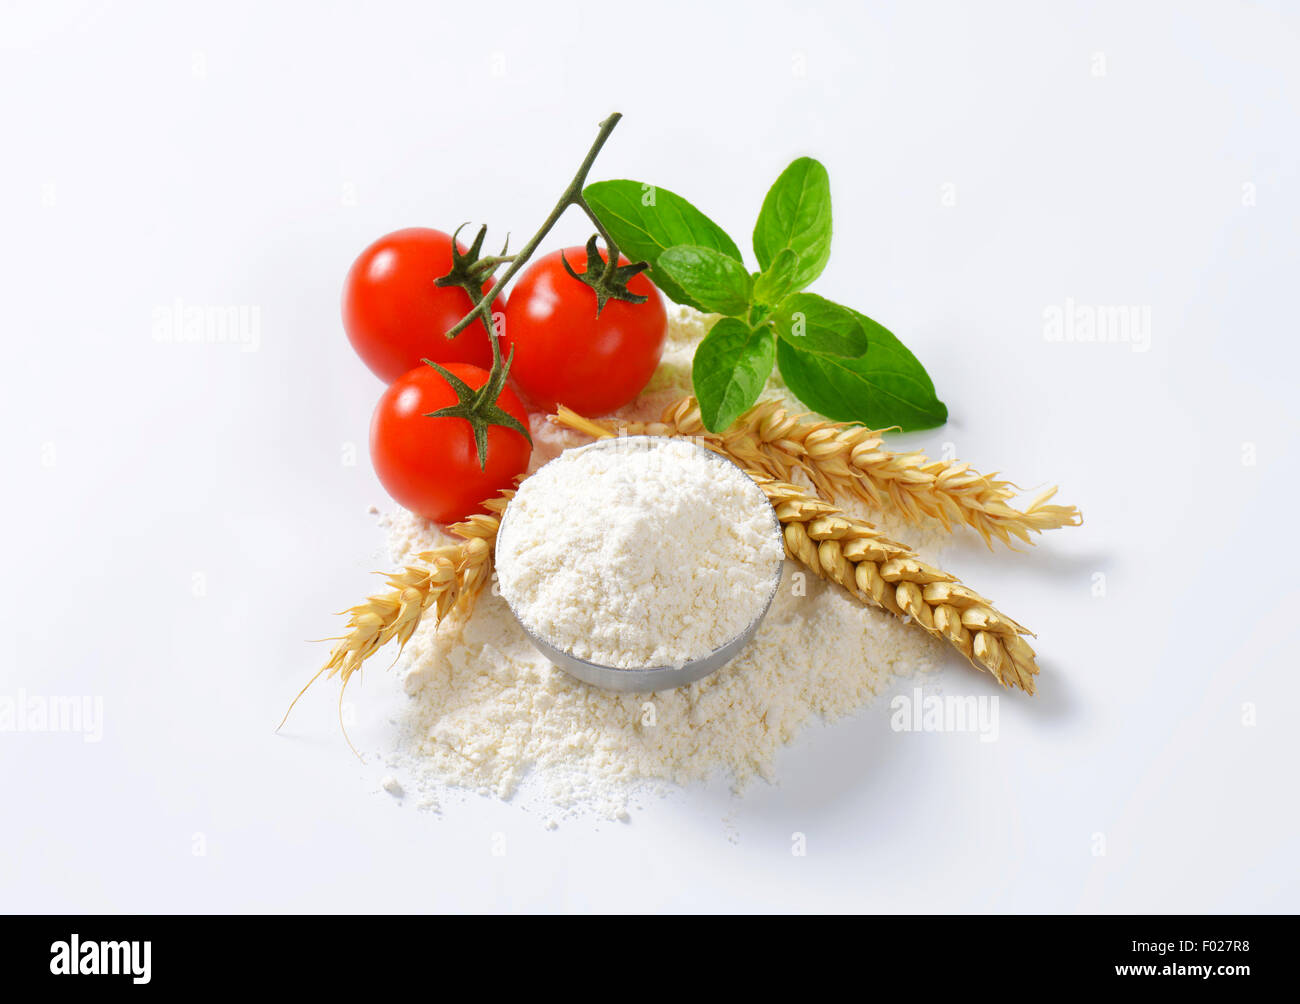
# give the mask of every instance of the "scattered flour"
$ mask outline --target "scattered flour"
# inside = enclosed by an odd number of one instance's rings
[[[743,633],[761,613],[775,586],[784,550],[776,518],[762,490],[734,464],[684,439],[635,437],[599,442],[566,451],[523,482],[508,508],[497,543],[496,562],[502,595],[529,629],[559,650],[601,665],[624,669],[677,666],[708,655]]]
[[[772,779],[776,754],[810,722],[849,716],[882,692],[894,676],[932,670],[940,662],[942,647],[930,637],[788,563],[775,599],[756,637],[737,658],[710,677],[677,690],[641,695],[602,691],[573,680],[536,652],[495,587],[483,592],[472,616],[462,625],[421,625],[403,655],[409,704],[402,752],[385,760],[401,767],[431,806],[452,786],[509,799],[523,788],[527,800],[541,803],[548,826],[565,813],[588,811],[623,820],[640,795],[725,775],[737,791],[756,778]],[[664,360],[645,394],[621,416],[641,420],[656,418],[666,404],[689,391],[691,357],[710,320],[686,307],[672,311]],[[385,518],[393,561],[402,561],[445,541],[438,526],[400,510]],[[896,517],[841,502],[932,558],[945,539],[941,534],[901,523]],[[535,469],[567,447],[589,442],[538,417],[532,423]],[[776,382],[768,396],[787,396]]]

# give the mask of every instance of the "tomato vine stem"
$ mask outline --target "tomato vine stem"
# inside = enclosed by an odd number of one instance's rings
[[[603,275],[607,279],[613,277],[619,255],[617,244],[582,196],[589,172],[605,143],[622,116],[620,112],[614,112],[601,122],[597,136],[573,178],[540,228],[521,250],[513,256],[508,268],[491,290],[481,296],[470,311],[445,334],[448,339],[454,338],[472,323],[476,317],[481,318],[491,338],[494,352],[494,366],[500,362],[497,332],[492,320],[491,304],[508,283],[529,259],[569,206],[577,206],[588,216],[609,251]]]
[[[592,277],[592,255],[598,256],[594,235],[588,245],[587,274],[575,277],[596,289],[599,313],[609,295],[632,300],[625,287],[626,278],[647,267],[646,262],[620,268],[618,245],[581,195],[589,172],[599,152],[622,116],[616,111],[600,123],[598,134],[573,178],[542,225],[521,250],[509,256],[508,241],[499,256],[479,257],[487,227],[481,227],[469,251],[463,254],[457,250],[456,237],[465,224],[452,237],[453,268],[448,274],[434,281],[440,286],[454,285],[465,289],[475,303],[471,310],[445,334],[451,340],[480,317],[490,338],[493,361],[488,381],[476,390],[440,365],[424,359],[442,375],[457,396],[457,404],[429,413],[428,417],[465,419],[472,426],[480,467],[486,470],[488,429],[495,424],[515,430],[532,442],[527,428],[497,404],[513,361],[514,347],[506,360],[502,360],[498,331],[491,308],[495,299],[531,256],[569,206],[578,206],[588,217],[607,246],[607,259],[598,278]],[[482,292],[482,283],[488,280],[500,265],[508,263],[506,271],[488,292]]]

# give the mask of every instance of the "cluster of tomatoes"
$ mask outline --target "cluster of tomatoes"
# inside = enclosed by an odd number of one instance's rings
[[[508,488],[528,467],[532,444],[519,431],[501,424],[489,427],[485,462],[481,463],[470,422],[460,417],[431,417],[429,413],[458,404],[456,388],[425,359],[437,363],[472,389],[487,384],[493,357],[490,332],[478,319],[452,340],[444,335],[474,307],[464,288],[435,284],[453,268],[452,236],[434,229],[412,228],[391,233],[366,248],[348,271],[343,298],[343,321],[352,346],[371,370],[389,385],[376,406],[369,435],[372,464],[383,486],[400,505],[429,519],[448,524],[481,510],[481,503]],[[591,418],[627,405],[645,386],[659,363],[666,331],[666,313],[661,295],[641,273],[629,280],[628,291],[647,298],[641,303],[610,299],[598,312],[596,291],[568,273],[561,256],[574,266],[586,260],[585,248],[556,251],[527,265],[509,292],[499,294],[491,304],[502,358],[514,357],[498,405],[527,428],[529,411],[548,413],[561,404]]]

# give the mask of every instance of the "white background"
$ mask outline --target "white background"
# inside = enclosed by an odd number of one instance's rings
[[[572,23],[557,10],[441,4],[118,4],[7,4],[0,20],[0,254],[6,351],[0,364],[5,528],[0,694],[96,695],[105,701],[101,743],[66,734],[0,733],[0,910],[492,910],[1293,911],[1300,907],[1297,805],[1296,311],[1300,18],[1274,4],[650,4]],[[538,224],[610,110],[626,113],[592,176],[642,178],[687,195],[745,243],[764,190],[793,156],[817,155],[833,178],[836,250],[817,290],[862,309],[897,332],[927,364],[953,421],[900,444],[943,449],[1030,486],[1057,481],[1087,519],[1024,555],[957,549],[949,564],[1039,633],[1041,695],[1003,697],[999,739],[891,732],[883,703],[833,728],[813,728],[779,759],[780,782],[731,801],[723,784],[653,805],[626,824],[567,822],[551,833],[518,806],[474,798],[432,816],[377,791],[380,768],[358,764],[338,735],[332,684],[309,695],[282,736],[271,728],[325,649],[303,642],[336,629],[332,612],[363,596],[386,561],[369,504],[389,505],[365,458],[367,417],[382,386],[350,353],[337,312],[342,275],[365,243],[396,227],[482,221],[522,238]],[[262,316],[258,349],[155,341],[154,312],[179,300],[188,305],[256,305]],[[1066,303],[1150,307],[1150,348],[1046,341],[1043,311]],[[383,732],[379,709],[402,698],[381,664],[354,693],[361,739]],[[950,693],[994,694],[989,680],[954,660],[941,682]],[[574,216],[548,246],[583,241],[589,228]],[[807,857],[791,855],[792,833],[806,834]]]

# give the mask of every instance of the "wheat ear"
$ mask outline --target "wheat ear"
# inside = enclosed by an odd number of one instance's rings
[[[863,602],[871,602],[900,617],[907,618],[932,635],[948,641],[976,667],[988,671],[1003,685],[1035,693],[1034,677],[1038,672],[1034,651],[1022,636],[1032,632],[994,609],[991,603],[948,573],[921,560],[910,548],[885,536],[868,521],[848,516],[841,509],[797,486],[767,476],[763,471],[746,471],[765,492],[782,525],[787,553],[824,579],[837,583]],[[555,422],[600,439],[617,434],[604,423],[587,419],[563,407],[554,416]],[[657,434],[652,427],[619,426],[630,434]],[[721,444],[704,439],[703,444],[723,454]]]
[[[659,422],[621,426],[630,434],[685,435],[713,442],[742,466],[782,481],[790,481],[795,471],[803,471],[823,498],[855,497],[878,509],[887,501],[910,523],[930,519],[950,531],[955,523],[974,528],[991,548],[994,537],[1010,546],[1013,538],[1032,544],[1031,533],[1079,524],[1082,519],[1076,507],[1049,504],[1057,488],[1047,489],[1020,511],[1007,503],[1019,492],[1012,483],[973,470],[970,465],[959,461],[936,461],[919,452],[896,453],[885,448],[880,432],[859,426],[816,420],[792,414],[776,401],[757,404],[723,434],[710,433],[704,426],[697,401],[689,396],[667,406]]]
[[[277,729],[283,726],[300,697],[323,675],[327,678],[341,675],[340,704],[350,678],[377,651],[395,639],[399,643],[398,656],[430,609],[437,623],[450,615],[464,618],[469,614],[480,591],[490,577],[492,553],[502,511],[514,493],[509,490],[483,504],[489,511],[448,527],[448,532],[462,540],[415,555],[420,565],[411,565],[385,575],[389,590],[343,612],[348,618],[345,635],[338,637],[327,661],[294,698]]]
[[[1003,685],[1035,693],[1034,677],[1038,672],[1034,651],[1022,636],[1032,632],[993,608],[990,602],[958,581],[956,577],[921,560],[910,548],[885,536],[869,522],[849,516],[829,502],[812,495],[803,488],[750,472],[772,503],[781,522],[788,554],[822,577],[839,584],[860,600],[869,600],[900,617],[907,617],[934,636],[948,641],[974,665],[989,672]]]

